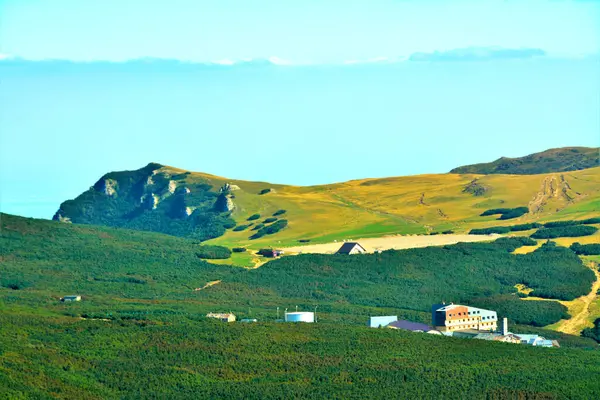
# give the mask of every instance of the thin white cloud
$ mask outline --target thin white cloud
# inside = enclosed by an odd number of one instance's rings
[[[236,64],[236,62],[232,60],[228,59],[222,59],[224,60],[219,60],[211,62],[214,64],[223,65],[232,65]]]
[[[268,58],[268,60],[269,62],[276,65],[292,65],[292,63],[290,61],[282,59],[276,56],[272,56]]]
[[[9,54],[1,53],[0,54],[0,60],[2,60],[14,58],[15,57]]]

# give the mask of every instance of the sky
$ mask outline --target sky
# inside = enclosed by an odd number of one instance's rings
[[[109,171],[141,168],[150,161],[233,178],[303,185],[329,183],[360,178],[446,172],[459,165],[496,160],[501,156],[520,156],[558,146],[600,146],[600,2],[591,1],[321,1],[181,1],[0,0],[0,212],[50,219],[62,201],[76,197]]]
[[[396,57],[423,51],[427,52],[474,46],[489,46],[541,48],[550,53],[577,55],[598,52],[600,36],[600,9],[597,1],[526,0],[498,1],[419,0],[415,1],[391,0],[305,0],[299,1],[225,0],[0,0],[0,30],[2,53],[35,59],[58,58],[76,60],[123,60],[142,57],[155,57],[202,61],[229,59],[278,57],[298,63],[340,62],[344,60]]]

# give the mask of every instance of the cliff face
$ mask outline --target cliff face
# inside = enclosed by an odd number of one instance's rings
[[[88,224],[104,225],[159,232],[203,240],[221,236],[227,228],[234,224],[229,215],[233,205],[230,198],[226,197],[226,207],[217,207],[220,194],[207,183],[198,183],[191,185],[186,182],[186,174],[173,175],[159,164],[152,163],[136,171],[113,172],[105,175],[88,190],[75,199],[63,202],[53,218],[58,221]]]

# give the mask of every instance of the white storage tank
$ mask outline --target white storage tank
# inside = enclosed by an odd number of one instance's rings
[[[314,321],[314,312],[288,312],[290,313],[285,313],[285,321],[288,322],[304,322],[313,323]]]

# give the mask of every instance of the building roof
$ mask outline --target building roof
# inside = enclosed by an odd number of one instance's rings
[[[207,317],[220,318],[224,318],[235,317],[235,315],[231,313],[209,313],[205,316]]]
[[[361,250],[366,252],[366,250],[359,243],[355,242],[345,242],[340,248],[337,252],[339,254],[349,254],[357,245]]]
[[[387,325],[391,328],[402,329],[412,331],[421,331],[426,332],[432,330],[432,329],[429,325],[421,323],[404,320],[397,320]]]

